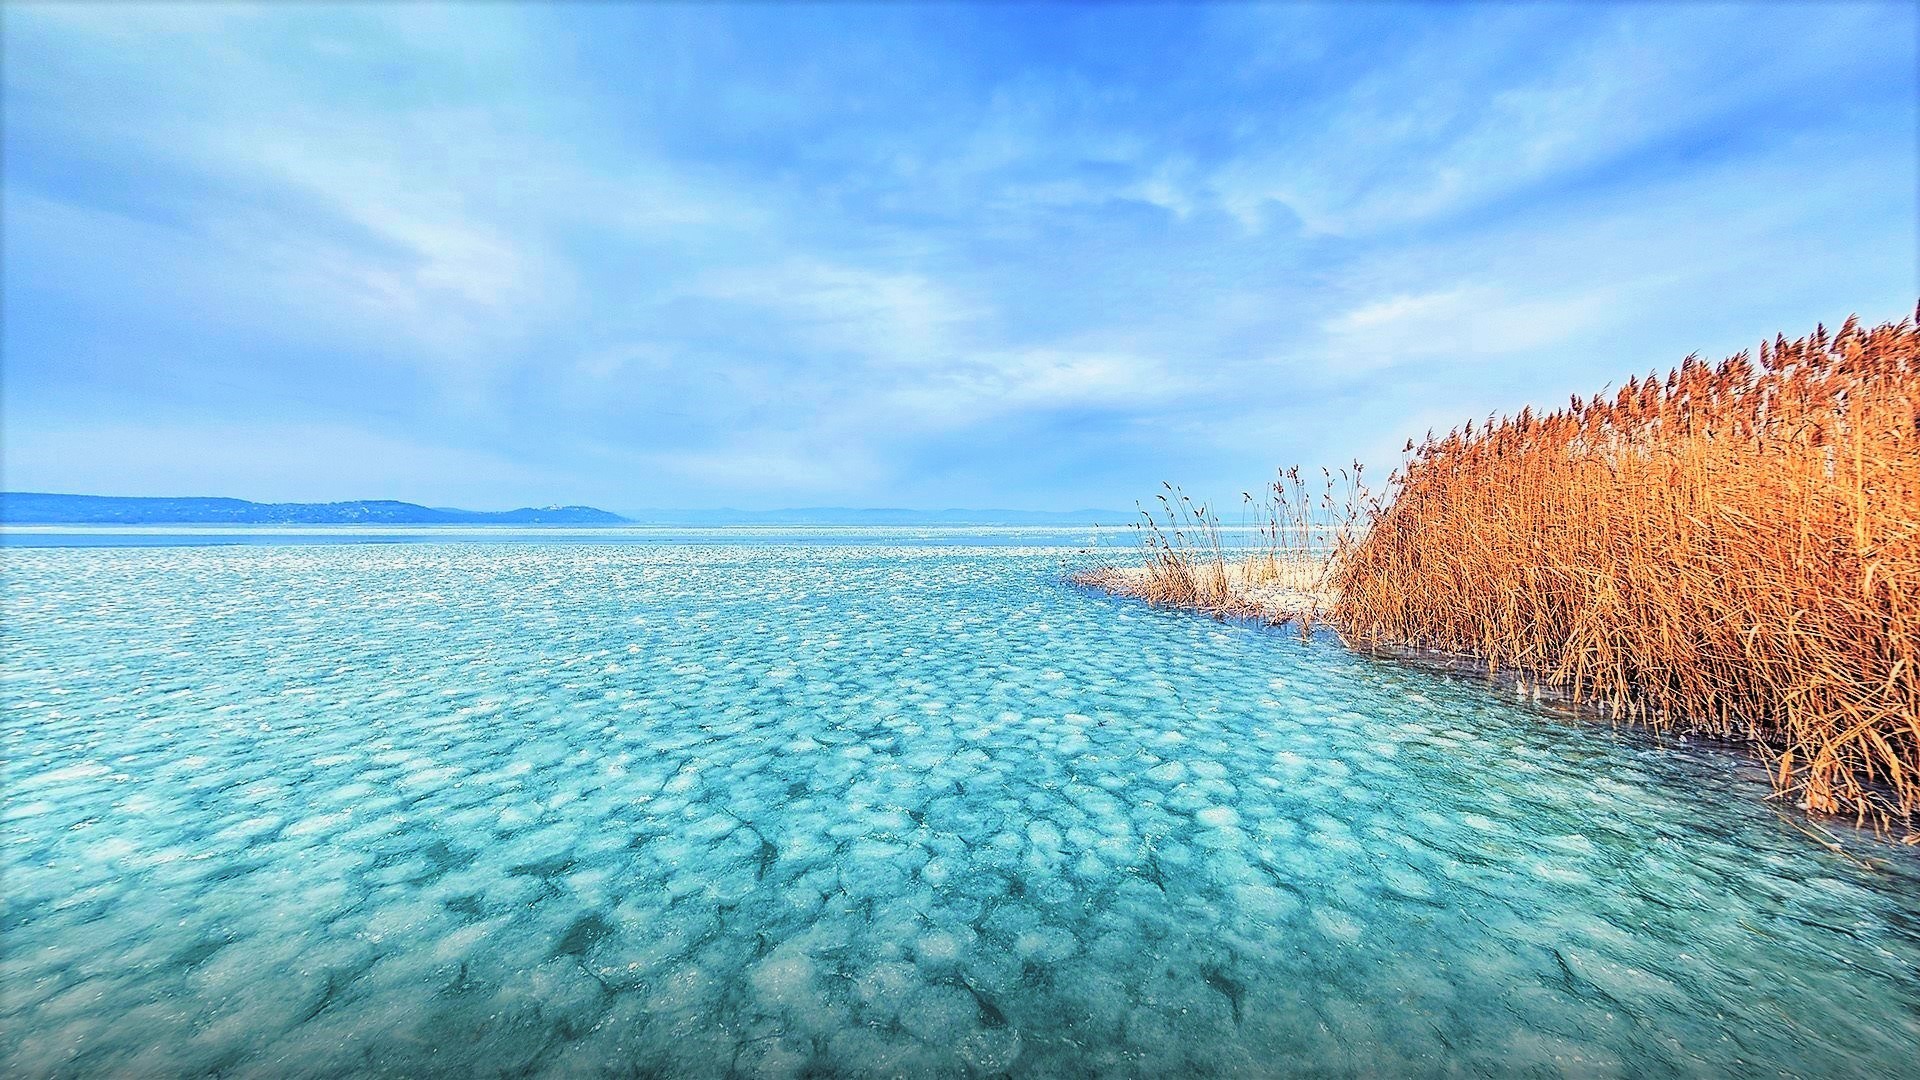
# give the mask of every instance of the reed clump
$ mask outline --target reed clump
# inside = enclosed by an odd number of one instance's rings
[[[1333,602],[1334,569],[1340,557],[1353,546],[1372,500],[1361,480],[1362,467],[1356,463],[1351,470],[1322,470],[1320,490],[1315,491],[1299,467],[1283,470],[1259,497],[1243,491],[1240,525],[1224,527],[1216,511],[1169,484],[1135,524],[1141,557],[1137,566],[1106,565],[1073,576],[1078,583],[1141,599],[1155,606],[1189,608],[1222,617],[1254,618],[1273,623],[1296,622],[1305,633]]]
[[[1517,669],[1624,719],[1751,742],[1771,756],[1777,787],[1806,807],[1880,825],[1913,820],[1920,803],[1920,331],[1906,322],[1864,329],[1852,318],[1836,333],[1775,342],[1712,365],[1691,356],[1663,378],[1631,379],[1616,393],[1453,431],[1415,446],[1357,536],[1332,565],[1333,620],[1350,642],[1474,654],[1492,668]]]

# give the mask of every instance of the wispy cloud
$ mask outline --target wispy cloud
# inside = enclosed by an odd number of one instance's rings
[[[1512,353],[1561,345],[1590,330],[1611,306],[1604,292],[1567,296],[1519,297],[1489,286],[1460,286],[1440,291],[1389,296],[1339,313],[1324,323],[1324,352],[1332,368],[1350,374],[1439,359],[1470,363],[1497,359]]]
[[[1275,133],[1273,143],[1223,163],[1213,179],[1221,204],[1250,228],[1264,228],[1276,210],[1323,234],[1364,234],[1463,213],[1538,186],[1611,167],[1631,177],[1619,159],[1645,150],[1753,137],[1745,125],[1793,120],[1789,86],[1819,77],[1830,56],[1847,53],[1889,70],[1912,51],[1911,41],[1878,36],[1902,33],[1892,9],[1841,5],[1799,18],[1783,12],[1794,28],[1734,7],[1553,9],[1468,8],[1463,26],[1414,41],[1401,55],[1385,57],[1315,108],[1315,122]]]
[[[488,505],[592,498],[618,506],[863,501],[900,504],[1125,505],[1164,476],[1236,492],[1283,460],[1338,460],[1398,442],[1432,416],[1510,408],[1820,318],[1903,315],[1916,292],[1911,6],[1285,6],[1035,14],[1017,9],[70,5],[12,9],[5,24],[5,414],[9,484],[288,497],[396,495]]]
[[[750,317],[777,317],[800,344],[836,353],[850,354],[871,362],[917,366],[949,361],[975,323],[990,313],[956,295],[953,291],[920,274],[879,270],[792,258],[774,265],[730,267],[688,284],[685,296],[748,308]]]

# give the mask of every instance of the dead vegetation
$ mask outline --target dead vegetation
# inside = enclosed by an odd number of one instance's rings
[[[1224,529],[1216,513],[1169,484],[1135,526],[1142,558],[1139,565],[1105,566],[1075,575],[1076,581],[1158,606],[1188,608],[1223,617],[1253,618],[1272,623],[1295,623],[1305,634],[1335,604],[1334,577],[1337,561],[1355,544],[1370,498],[1361,479],[1361,465],[1336,473],[1323,469],[1317,491],[1297,467],[1286,470],[1259,497],[1243,492],[1241,525]]]
[[[1119,590],[1154,602],[1245,615],[1249,582],[1292,574],[1316,599],[1295,617],[1328,619],[1351,645],[1473,654],[1490,668],[1519,672],[1622,719],[1744,741],[1769,757],[1778,789],[1806,807],[1881,826],[1912,821],[1920,804],[1920,332],[1907,322],[1865,330],[1851,319],[1836,333],[1773,342],[1715,365],[1690,357],[1664,377],[1631,378],[1621,390],[1539,415],[1530,410],[1413,444],[1384,501],[1369,497],[1353,472],[1310,501],[1295,469],[1277,485],[1259,539],[1241,551],[1223,543],[1216,518],[1170,491],[1142,529],[1144,561]]]

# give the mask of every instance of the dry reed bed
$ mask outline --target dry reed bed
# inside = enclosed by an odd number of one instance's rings
[[[1775,755],[1776,783],[1810,808],[1887,824],[1920,808],[1920,381],[1920,334],[1906,322],[1863,331],[1851,318],[1839,332],[1762,346],[1757,365],[1744,353],[1713,366],[1690,357],[1664,379],[1631,380],[1616,394],[1450,433],[1416,447],[1366,536],[1341,562],[1334,618],[1351,640],[1474,653],[1492,665],[1520,669],[1635,721],[1747,740]]]
[[[1413,445],[1385,500],[1370,499],[1355,473],[1342,506],[1332,477],[1321,500],[1304,500],[1282,480],[1262,552],[1223,551],[1213,516],[1175,497],[1143,534],[1147,565],[1123,580],[1110,570],[1091,582],[1164,604],[1243,614],[1230,565],[1321,563],[1318,590],[1334,600],[1324,614],[1353,646],[1473,654],[1491,669],[1517,671],[1610,714],[1656,727],[1746,741],[1771,758],[1777,788],[1808,808],[1882,826],[1913,822],[1920,807],[1920,332],[1907,322],[1864,330],[1851,318],[1837,334],[1776,341],[1713,366],[1691,356],[1665,378],[1632,379],[1616,394],[1476,425]],[[1303,525],[1321,530],[1302,547]]]

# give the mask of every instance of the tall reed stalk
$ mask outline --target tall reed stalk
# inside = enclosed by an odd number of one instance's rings
[[[1157,606],[1192,608],[1218,615],[1262,618],[1274,622],[1297,621],[1305,632],[1332,601],[1333,568],[1339,556],[1353,547],[1369,508],[1378,509],[1361,480],[1360,464],[1336,474],[1322,469],[1322,490],[1314,491],[1298,467],[1284,470],[1259,498],[1243,492],[1242,528],[1234,534],[1223,529],[1217,513],[1169,484],[1136,524],[1143,564],[1134,568],[1105,567],[1075,575],[1079,582],[1143,599]]]
[[[1463,428],[1413,446],[1367,530],[1338,560],[1334,620],[1351,642],[1474,653],[1492,667],[1518,669],[1628,719],[1750,741],[1772,756],[1776,785],[1808,807],[1885,825],[1920,811],[1920,331],[1905,322],[1865,331],[1852,318],[1837,332],[1761,346],[1757,365],[1745,352],[1714,366],[1691,356],[1664,378],[1631,379],[1616,394]]]

